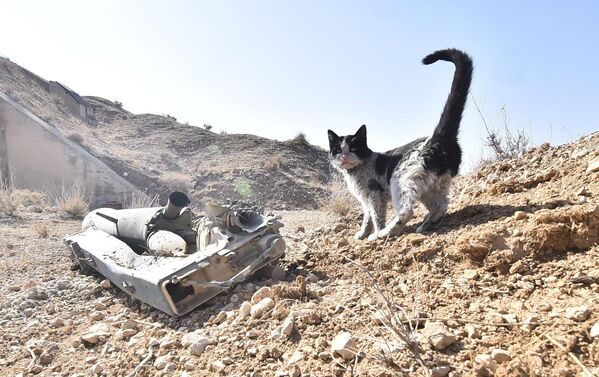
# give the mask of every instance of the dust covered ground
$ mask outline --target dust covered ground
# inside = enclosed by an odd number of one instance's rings
[[[72,269],[61,236],[79,229],[79,221],[63,220],[52,208],[21,207],[17,217],[0,220],[0,375],[211,376],[428,376],[587,376],[599,374],[599,138],[598,132],[571,144],[557,147],[541,146],[517,159],[487,166],[474,174],[456,179],[449,213],[434,231],[423,235],[413,233],[422,216],[421,210],[399,236],[371,243],[352,239],[359,226],[359,213],[342,218],[316,211],[282,212],[288,251],[283,263],[288,273],[283,281],[253,279],[181,318],[173,318],[136,301],[102,281],[101,276],[85,276]]]

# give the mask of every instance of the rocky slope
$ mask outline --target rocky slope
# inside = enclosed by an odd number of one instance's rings
[[[173,117],[150,114],[132,114],[113,102],[97,97],[84,97],[89,106],[93,107],[94,117],[90,122],[84,122],[72,114],[60,100],[46,91],[40,83],[41,79],[9,60],[0,57],[0,89],[33,113],[81,145],[150,196],[160,194],[164,201],[171,190],[185,190],[199,205],[209,199],[249,199],[269,208],[281,209],[316,208],[327,194],[326,184],[331,177],[326,151],[310,144],[300,138],[282,142],[245,134],[218,134],[202,128],[178,123]]]
[[[69,269],[68,254],[60,242],[61,235],[78,230],[79,222],[61,220],[52,209],[20,208],[18,217],[0,221],[0,369],[2,375],[207,376],[422,376],[590,376],[599,374],[599,132],[571,144],[557,147],[541,146],[514,160],[488,165],[475,174],[456,179],[450,211],[435,231],[423,235],[413,233],[423,214],[419,213],[398,236],[372,243],[352,240],[360,219],[357,213],[341,218],[317,212],[282,212],[289,247],[283,264],[288,272],[283,281],[253,279],[181,318],[172,318],[128,297],[98,276],[85,276]],[[40,223],[49,229],[49,238],[41,238]]]

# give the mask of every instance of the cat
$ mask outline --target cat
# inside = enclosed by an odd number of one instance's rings
[[[438,50],[422,59],[423,64],[428,65],[441,60],[454,63],[455,71],[450,92],[442,113],[440,120],[431,137],[418,139],[398,148],[382,153],[373,152],[368,146],[366,125],[362,125],[354,135],[338,136],[335,132],[328,130],[331,163],[343,176],[349,190],[360,202],[363,212],[363,220],[360,229],[355,235],[355,239],[364,239],[367,235],[369,241],[388,236],[395,227],[406,224],[412,216],[416,201],[422,202],[429,212],[416,231],[421,233],[428,230],[440,221],[447,211],[449,201],[448,196],[452,178],[458,173],[462,154],[457,138],[459,125],[461,120],[472,79],[473,65],[471,58],[464,52],[454,49]],[[387,203],[390,199],[397,215],[385,226]]]

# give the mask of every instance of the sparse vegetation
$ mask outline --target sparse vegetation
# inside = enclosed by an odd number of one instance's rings
[[[277,154],[262,162],[262,166],[267,170],[272,171],[278,170],[281,166],[283,161],[283,157],[281,154]]]
[[[483,159],[479,164],[483,166],[491,162],[504,160],[520,156],[531,147],[531,141],[527,132],[521,129],[513,129],[509,123],[506,107],[505,105],[501,107],[500,112],[499,127],[494,127],[490,126],[483,115],[476,101],[473,99],[474,105],[486,129],[485,145],[491,148],[492,156]]]
[[[38,192],[27,189],[19,189],[14,191],[17,197],[20,204],[26,207],[28,206],[35,205],[42,207],[46,206],[46,200],[47,194],[42,192]]]
[[[114,103],[116,107],[121,108],[123,107],[123,103],[121,101],[117,100],[115,100]]]
[[[5,182],[0,176],[0,215],[5,216],[14,216],[15,213],[19,205],[18,197],[12,185],[8,182]]]
[[[227,131],[223,129],[223,130],[220,131],[220,135],[226,135],[229,133]]]
[[[46,223],[33,223],[32,228],[33,232],[38,235],[39,238],[48,238],[51,232],[51,230],[50,226]]]
[[[145,193],[140,191],[132,192],[130,203],[127,208],[143,208],[150,207],[158,205],[159,200],[159,196],[157,194],[151,197]]]
[[[84,139],[83,138],[80,134],[76,133],[72,133],[67,136],[67,138],[70,140],[78,144],[82,144]]]
[[[57,199],[57,204],[60,212],[65,216],[69,218],[80,219],[84,217],[89,211],[89,202],[85,194],[85,190],[79,184],[75,184],[69,188],[64,189]]]
[[[329,197],[322,201],[321,206],[321,210],[341,216],[346,216],[355,209],[356,205],[355,198],[350,194],[341,178],[336,176],[330,183],[329,188],[331,193]]]
[[[212,125],[208,124],[204,124],[203,126],[206,130],[210,130],[212,129]]]
[[[186,190],[189,186],[191,182],[191,178],[187,175],[182,173],[176,172],[168,172],[160,177],[159,179],[162,184],[170,189],[177,190]]]
[[[309,143],[306,136],[304,132],[299,132],[295,137],[284,142],[288,145],[308,145]]]

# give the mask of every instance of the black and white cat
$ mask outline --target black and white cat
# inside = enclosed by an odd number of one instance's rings
[[[412,216],[416,201],[421,201],[429,211],[417,232],[424,232],[439,221],[447,211],[449,190],[452,177],[458,173],[462,152],[457,140],[458,130],[472,78],[473,66],[471,58],[464,52],[454,49],[447,49],[433,52],[422,60],[423,64],[428,65],[441,60],[453,62],[456,67],[450,92],[439,122],[431,137],[418,139],[403,146],[384,153],[373,152],[367,145],[366,126],[362,125],[354,135],[340,136],[328,129],[331,163],[343,175],[349,190],[361,203],[364,215],[361,228],[355,235],[355,239],[362,239],[368,236],[369,241],[388,236],[395,226],[405,224]],[[385,226],[386,208],[390,198],[397,216]]]

